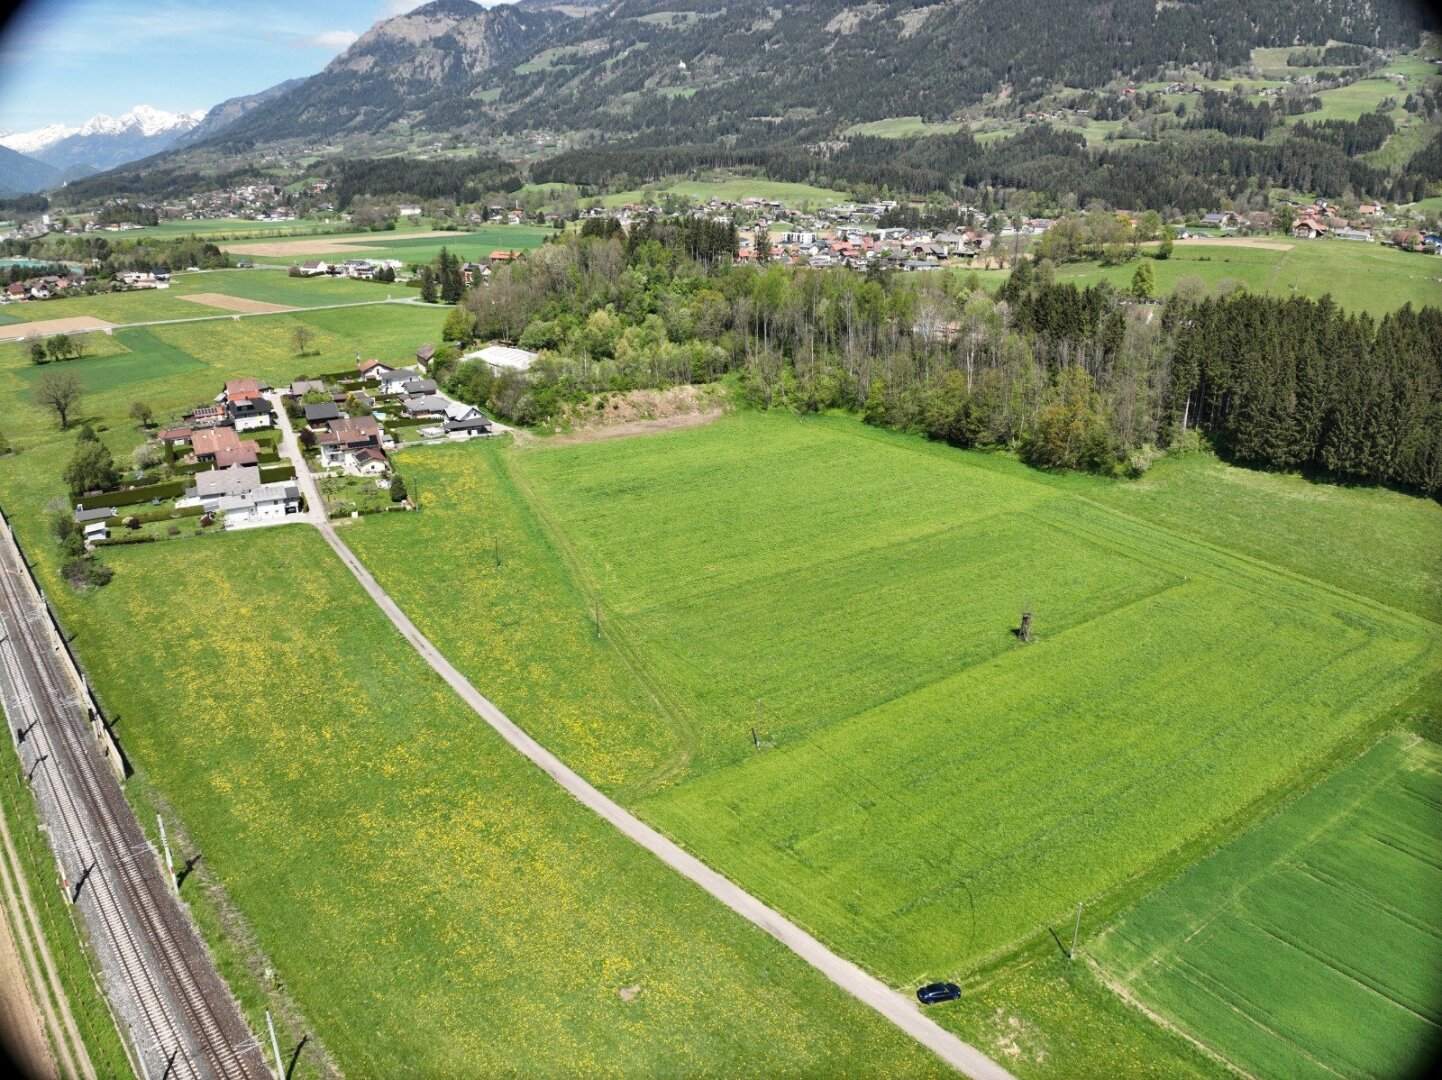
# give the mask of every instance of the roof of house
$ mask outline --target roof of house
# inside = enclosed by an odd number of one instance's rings
[[[244,378],[240,379],[228,380],[225,384],[225,396],[230,401],[235,401],[261,397],[262,388],[260,381],[254,378]]]
[[[480,415],[479,411],[475,406],[462,402],[452,401],[447,406],[445,410],[447,418],[454,421],[465,420]]]
[[[416,355],[418,359],[424,362],[428,362],[434,357],[435,351],[435,346],[431,344],[424,344],[416,350]]]
[[[291,383],[288,391],[291,396],[300,397],[310,391],[320,391],[324,392],[326,388],[323,382],[319,380],[296,380]]]
[[[216,469],[226,470],[237,466],[252,466],[258,462],[259,454],[259,445],[255,441],[247,440],[234,447],[223,447],[217,450],[215,456]]]
[[[447,419],[443,425],[445,431],[472,430],[489,431],[492,425],[490,420],[481,414],[466,419],[458,420]]]
[[[367,374],[374,370],[387,371],[393,370],[391,366],[382,362],[375,358],[371,358],[357,364],[358,371],[363,374]]]
[[[157,438],[163,441],[174,441],[184,439],[189,439],[193,436],[190,428],[182,426],[178,427],[165,429],[158,433]]]
[[[305,404],[304,409],[305,419],[309,422],[336,420],[340,418],[340,412],[335,402],[322,402],[324,403]]]
[[[417,378],[419,373],[413,369],[405,368],[387,368],[380,376],[380,382],[385,383],[403,383]]]
[[[446,398],[433,394],[425,394],[409,398],[403,404],[405,411],[412,414],[429,413],[444,413],[449,403]]]
[[[375,447],[367,446],[359,449],[354,452],[354,456],[357,462],[372,461],[378,461],[385,462],[387,459],[383,451]]]
[[[196,495],[200,498],[222,496],[242,496],[261,488],[260,469],[255,466],[243,466],[234,468],[215,470],[196,474]]]
[[[410,380],[403,384],[403,388],[407,393],[414,394],[431,394],[436,392],[438,385],[434,380],[417,378]]]
[[[94,508],[76,511],[74,517],[76,522],[83,524],[95,521],[102,521],[117,514],[117,508],[111,507],[98,507]]]
[[[221,449],[234,449],[240,446],[241,441],[232,427],[213,427],[195,431],[192,436],[194,452],[198,457],[215,455]]]
[[[330,421],[327,430],[339,443],[357,443],[369,441],[379,442],[381,434],[380,423],[370,416],[360,416]]]

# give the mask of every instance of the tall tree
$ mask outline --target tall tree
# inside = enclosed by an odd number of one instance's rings
[[[36,405],[55,414],[63,431],[68,426],[69,417],[85,394],[84,384],[74,372],[56,371],[46,371],[35,384],[33,400]]]

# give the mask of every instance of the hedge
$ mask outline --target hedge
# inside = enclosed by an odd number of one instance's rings
[[[185,481],[175,480],[145,487],[141,487],[94,496],[88,496],[77,499],[77,503],[81,509],[128,506],[157,499],[168,499],[182,496],[188,485]]]
[[[130,514],[122,514],[106,519],[106,525],[112,528],[123,527],[125,518],[134,516],[141,523],[152,522],[200,516],[204,513],[204,508],[198,505],[184,508],[166,508]]]
[[[97,547],[106,546],[117,546],[155,542],[157,537],[150,535],[130,535],[95,541],[93,546]]]
[[[295,478],[296,474],[295,466],[289,462],[278,465],[261,469],[260,474],[261,482],[266,484],[280,482]]]

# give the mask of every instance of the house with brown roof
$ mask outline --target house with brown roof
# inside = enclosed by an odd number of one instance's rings
[[[322,462],[326,467],[344,464],[347,454],[366,447],[382,450],[383,433],[379,423],[373,416],[358,416],[329,421],[325,429],[316,435],[316,444],[320,451]]]
[[[384,363],[374,358],[357,363],[358,372],[361,378],[368,381],[378,381],[387,373],[394,371],[394,367]]]
[[[218,427],[194,431],[192,438],[193,451],[192,455],[197,462],[212,464],[215,469],[224,469],[240,466],[252,466],[258,463],[259,449],[257,442],[249,440],[242,441],[232,427]]]

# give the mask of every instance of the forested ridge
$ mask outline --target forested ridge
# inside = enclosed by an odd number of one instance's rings
[[[1103,284],[1083,288],[1049,281],[1048,264],[1020,263],[994,298],[974,279],[948,273],[914,275],[731,265],[722,248],[735,238],[679,221],[654,223],[630,235],[599,229],[543,247],[469,296],[465,328],[475,336],[508,338],[543,354],[529,375],[495,375],[478,363],[441,373],[454,394],[522,422],[541,423],[590,394],[736,376],[747,400],[762,408],[859,410],[869,422],[921,433],[959,446],[1014,449],[1038,466],[1122,473],[1143,471],[1158,453],[1206,439],[1234,461],[1261,467],[1313,471],[1343,480],[1392,485],[1437,496],[1442,490],[1442,308],[1403,308],[1379,320],[1342,311],[1331,299],[1211,296],[1180,288],[1160,304],[1138,303]]]

